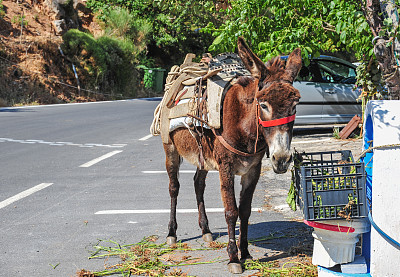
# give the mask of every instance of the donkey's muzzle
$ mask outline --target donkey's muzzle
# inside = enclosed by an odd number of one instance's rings
[[[273,153],[271,157],[271,160],[274,172],[278,174],[282,174],[286,172],[287,171],[289,166],[293,159],[292,155],[291,154],[281,153],[283,154],[277,153]]]

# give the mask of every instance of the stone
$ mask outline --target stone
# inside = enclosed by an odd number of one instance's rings
[[[57,35],[60,35],[64,33],[66,29],[66,23],[64,19],[59,19],[61,20],[54,20],[53,23],[54,28]]]

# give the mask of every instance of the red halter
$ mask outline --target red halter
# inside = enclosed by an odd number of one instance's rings
[[[259,124],[264,127],[270,127],[282,125],[286,124],[295,120],[296,115],[294,113],[293,115],[283,118],[272,120],[267,121],[263,121],[259,116],[258,118]]]
[[[219,132],[219,130],[215,130],[213,127],[212,130],[214,134],[218,139],[225,147],[226,148],[232,152],[239,155],[249,157],[253,156],[262,152],[266,149],[266,147],[262,148],[263,149],[257,151],[257,146],[259,134],[259,129],[257,125],[257,133],[256,137],[254,153],[246,153],[238,150],[233,147],[227,142],[226,141]],[[287,117],[268,121],[263,121],[260,116],[259,105],[257,100],[257,103],[256,118],[258,118],[258,124],[264,127],[269,127],[283,125],[287,123],[291,122],[295,120],[295,114],[292,115]]]
[[[290,116],[283,118],[272,120],[267,121],[263,121],[260,116],[260,106],[258,100],[257,101],[257,106],[256,115],[258,118],[258,123],[263,127],[270,127],[282,125],[289,123],[295,120],[296,115],[294,114]],[[258,132],[258,129],[257,130]]]

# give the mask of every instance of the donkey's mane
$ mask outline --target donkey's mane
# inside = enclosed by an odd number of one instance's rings
[[[272,74],[285,70],[285,62],[282,60],[281,60],[279,56],[277,56],[266,62],[266,66],[271,73]]]
[[[253,80],[254,82],[254,77],[250,76],[240,76],[237,80],[236,82],[243,87],[247,87]]]
[[[279,56],[277,57],[275,57],[270,60],[265,64],[267,68],[268,72],[268,76],[263,82],[264,84],[279,80],[280,80],[285,72],[285,62],[281,60]]]
[[[260,83],[260,85],[264,85],[271,82],[275,81],[280,80],[283,75],[285,72],[285,61],[281,60],[279,56],[273,58],[265,63],[266,66],[268,71],[268,76],[264,81],[263,79],[263,84]],[[250,82],[254,81],[254,77],[250,76],[242,76],[238,78],[237,83],[245,88]]]

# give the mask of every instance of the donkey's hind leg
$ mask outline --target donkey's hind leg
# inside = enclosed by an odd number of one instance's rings
[[[197,169],[196,173],[194,177],[194,184],[196,196],[198,211],[199,217],[198,222],[199,220],[199,225],[202,230],[203,239],[205,242],[209,242],[213,241],[212,235],[209,229],[208,221],[207,216],[205,210],[204,198],[205,182],[206,176],[208,172],[208,171]]]
[[[166,156],[166,168],[169,178],[169,192],[171,201],[170,214],[170,219],[168,227],[169,231],[167,238],[167,244],[171,245],[175,245],[177,241],[176,231],[177,229],[176,213],[177,199],[179,192],[180,185],[178,180],[179,166],[180,168],[181,158],[176,148],[173,144],[164,144],[164,148]]]

